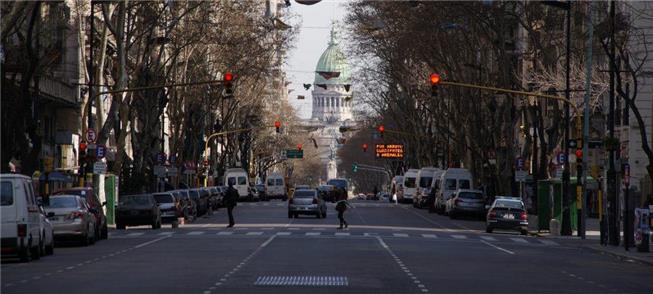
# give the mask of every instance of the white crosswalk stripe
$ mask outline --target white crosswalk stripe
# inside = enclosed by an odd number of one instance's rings
[[[467,236],[463,235],[451,235],[452,238],[457,239],[467,239]]]
[[[231,235],[235,232],[229,231],[221,231],[223,232],[218,232],[217,235]]]
[[[557,242],[550,240],[543,239],[539,239],[538,241],[545,245],[555,245],[553,246],[560,245]]]
[[[288,236],[292,234],[291,232],[277,232],[276,235],[283,236]]]
[[[157,235],[161,236],[172,235],[176,232],[162,232]]]
[[[306,232],[305,235],[308,236],[317,236],[321,235],[321,232]]]
[[[251,235],[249,236],[253,235],[257,235],[258,236],[263,234],[263,232],[250,232],[246,233],[246,235]]]
[[[511,238],[509,239],[515,242],[525,244],[523,243],[528,243],[528,241],[522,238]]]
[[[135,233],[130,233],[125,236],[130,237],[140,236],[144,234],[144,232],[133,232]]]
[[[497,241],[497,239],[491,236],[480,236],[481,239],[488,241]]]
[[[408,237],[408,234],[400,233],[393,233],[393,236],[396,237]]]
[[[202,231],[193,231],[186,234],[189,235],[201,235],[205,233]]]
[[[350,233],[346,232],[337,232],[336,231],[335,236],[350,236]]]
[[[422,234],[421,236],[425,238],[436,238],[438,237],[434,234]]]

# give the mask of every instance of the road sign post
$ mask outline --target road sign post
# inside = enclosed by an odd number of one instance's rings
[[[299,159],[303,158],[303,150],[295,149],[287,149],[286,152],[286,157],[289,158],[295,158]]]

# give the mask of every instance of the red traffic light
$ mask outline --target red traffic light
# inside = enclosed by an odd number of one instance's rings
[[[226,72],[224,75],[224,76],[223,80],[227,82],[229,82],[233,81],[234,76],[233,75],[231,72]]]
[[[577,149],[575,153],[576,157],[580,159],[581,157],[582,159],[583,153],[582,149]]]
[[[87,148],[87,144],[84,142],[80,142],[79,144],[79,148],[80,152],[84,152]]]
[[[432,73],[430,76],[430,82],[432,86],[439,84],[441,79],[439,74],[435,73]]]
[[[363,144],[362,145],[363,152],[366,152],[368,148],[368,144],[365,143]]]
[[[384,126],[382,125],[381,124],[378,128],[378,131],[381,133],[383,133],[385,130]]]
[[[297,144],[297,148],[300,152],[302,149],[302,144]]]
[[[281,122],[280,121],[276,121],[275,120],[274,125],[276,128],[280,128],[281,124]]]

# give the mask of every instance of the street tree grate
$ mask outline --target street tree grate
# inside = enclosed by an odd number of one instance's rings
[[[321,287],[339,287],[348,286],[348,281],[347,277],[339,276],[259,276],[253,285],[260,286],[298,286]]]

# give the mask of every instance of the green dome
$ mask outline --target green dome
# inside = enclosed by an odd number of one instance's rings
[[[317,84],[346,84],[350,83],[350,71],[346,56],[341,51],[336,40],[336,33],[333,28],[331,31],[331,38],[326,49],[321,56],[316,67],[316,71],[314,83]],[[339,72],[340,76],[327,79],[318,73],[321,72]]]

